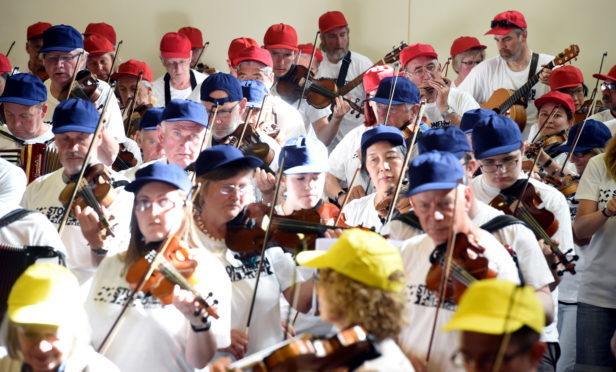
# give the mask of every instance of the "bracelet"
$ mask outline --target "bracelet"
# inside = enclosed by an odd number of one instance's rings
[[[195,332],[203,332],[208,331],[211,327],[211,321],[208,320],[208,321],[204,323],[204,325],[195,326],[192,322],[190,323],[191,327],[191,329]]]
[[[601,211],[601,212],[606,218],[610,218],[614,216],[612,215],[608,215],[607,212],[607,207],[604,207]]]

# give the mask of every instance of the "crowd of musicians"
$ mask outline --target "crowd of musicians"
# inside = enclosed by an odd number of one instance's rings
[[[450,56],[439,56],[431,44],[400,44],[375,63],[350,48],[350,28],[342,11],[322,13],[313,43],[300,44],[296,30],[286,23],[271,25],[262,37],[232,39],[225,68],[217,70],[200,62],[209,56],[201,31],[190,26],[165,34],[160,41],[160,60],[166,72],[156,80],[148,63],[134,59],[109,23],[90,23],[83,33],[70,26],[39,22],[26,27],[28,66],[11,67],[10,56],[0,54],[0,320],[0,371],[225,371],[229,370],[488,371],[608,371],[616,369],[616,269],[616,217],[616,65],[604,74],[602,58],[596,57],[598,72],[587,78],[571,62],[581,51],[577,45],[555,46],[550,55],[531,51],[532,29],[518,10],[496,14],[485,33],[495,41],[483,45],[475,36],[461,36],[452,41]],[[498,50],[486,59],[486,48]]]

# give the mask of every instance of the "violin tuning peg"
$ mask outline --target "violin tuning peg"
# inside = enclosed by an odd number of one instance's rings
[[[579,256],[578,255],[574,255],[571,260],[571,261],[575,261],[579,260]]]
[[[219,302],[219,301],[215,299],[213,302],[213,306],[216,306]]]
[[[204,316],[201,319],[202,323],[208,323],[209,314]]]
[[[194,312],[194,316],[196,317],[200,316],[200,315],[202,311],[202,310],[200,307],[198,310],[197,308]]]
[[[213,296],[213,292],[209,292],[206,298],[209,298]]]
[[[557,270],[557,274],[558,276],[562,276],[564,275],[564,271],[563,270],[559,270],[558,272]]]

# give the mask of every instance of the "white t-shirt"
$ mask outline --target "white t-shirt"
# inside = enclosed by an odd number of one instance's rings
[[[119,107],[118,100],[114,97],[110,97],[108,107],[104,118],[105,128],[119,143],[123,143],[126,138],[124,125],[121,111]],[[52,120],[54,111],[60,102],[51,93],[51,80],[47,79],[44,83],[47,88],[47,99],[48,110],[44,120],[51,122]],[[93,103],[100,113],[102,109],[99,109],[106,101],[108,94],[114,94],[114,93],[110,86],[105,81],[97,80],[101,91],[100,97]]]
[[[376,345],[381,354],[381,357],[366,361],[354,371],[367,372],[414,372],[415,370],[408,359],[393,340],[388,338],[381,341]]]
[[[406,353],[425,361],[436,311],[437,295],[426,288],[426,278],[431,266],[430,257],[435,247],[433,240],[427,234],[422,234],[404,242],[401,251],[406,278],[407,306],[405,316],[409,323],[401,332],[399,336],[399,344]],[[429,363],[428,370],[441,371],[463,370],[454,366],[450,358],[460,345],[459,332],[444,332],[440,331],[451,318],[457,307],[453,301],[447,301],[441,306]],[[497,272],[497,277],[519,283],[519,277],[514,263],[511,257],[504,247],[489,233],[482,230],[477,243],[485,249],[484,255],[489,261],[489,266]]]
[[[593,119],[599,121],[600,121],[607,125],[607,122],[616,119],[612,114],[610,109],[604,110],[597,113],[589,117],[589,119]],[[610,130],[612,130],[611,127]]]
[[[265,253],[265,262],[262,268],[259,285],[249,330],[247,356],[283,340],[279,299],[281,292],[290,287],[295,266],[292,256],[281,249],[276,247],[267,249]],[[258,264],[258,256],[241,260],[238,254],[228,249],[224,241],[215,239],[196,228],[200,245],[210,250],[220,261],[224,266],[232,284],[232,292],[231,329],[235,329],[241,332],[245,331],[255,284]],[[304,278],[297,272],[296,282],[301,282]]]
[[[375,208],[375,201],[376,193],[372,193],[359,199],[355,199],[347,203],[342,212],[344,215],[345,223],[350,226],[361,226],[365,228],[374,228],[377,233],[381,232],[383,225],[383,223],[378,213]]]
[[[593,235],[589,245],[583,248],[586,264],[580,280],[578,299],[581,302],[604,308],[616,309],[616,298],[614,294],[614,286],[616,282],[616,273],[612,267],[616,261],[616,251],[613,246],[616,239],[616,218],[608,218],[604,225]],[[606,154],[600,154],[590,159],[580,181],[576,194],[576,200],[589,200],[597,202],[599,211],[605,208],[609,200],[616,196],[616,181],[609,176],[604,159]]]
[[[300,112],[293,106],[286,102],[278,96],[272,96],[272,101],[274,114],[276,117],[276,121],[280,129],[277,140],[280,144],[284,145],[288,139],[301,135],[306,135],[306,129]]]
[[[191,71],[194,75],[197,84],[193,90],[190,84],[189,84],[188,88],[180,90],[175,89],[171,84],[169,84],[170,90],[170,95],[171,99],[186,99],[201,103],[200,92],[202,83],[209,75],[201,73],[195,70],[191,69]],[[165,84],[164,80],[165,74],[164,74],[152,83],[152,90],[153,94],[156,99],[156,106],[165,107]]]
[[[351,50],[351,61],[347,72],[345,84],[372,67],[372,62],[366,57]],[[363,124],[364,120],[363,114],[356,118],[356,114],[349,112],[344,116],[335,139],[331,142],[330,149],[334,148],[336,144],[342,140],[342,138],[354,128]],[[319,69],[316,78],[328,78],[337,79],[342,63],[342,59],[335,64],[331,62],[326,56],[319,65]],[[360,84],[348,93],[345,97],[352,101],[359,99],[358,103],[365,99],[365,92],[362,84]]]
[[[65,209],[58,198],[61,192],[66,186],[62,176],[63,167],[54,172],[38,178],[27,187],[21,203],[22,207],[44,213],[57,230]],[[93,276],[96,266],[96,261],[87,241],[83,235],[78,221],[71,212],[61,236],[67,251],[67,266],[75,275],[82,284]],[[106,209],[109,216],[114,216],[109,222],[116,237],[109,236],[105,240],[104,249],[108,249],[110,255],[114,254],[125,249],[130,238],[130,223],[133,198],[133,194],[125,191],[123,187],[119,187],[114,189],[117,195],[112,204]],[[113,181],[126,180],[118,174],[110,170]]]
[[[329,118],[332,112],[329,106],[321,109],[316,108],[309,104],[307,102],[305,99],[301,99],[301,104],[298,110],[303,120],[305,127],[305,129],[308,134],[316,137],[316,134],[313,123],[323,118]],[[294,103],[295,107],[298,103]]]
[[[54,138],[54,134],[52,132],[52,126],[48,123],[43,123],[46,129],[44,133],[34,138],[26,140],[27,139],[21,139],[24,144],[33,144],[44,143]],[[7,137],[0,134],[0,150],[15,149],[21,149],[23,146],[19,143]],[[11,134],[6,125],[0,125],[0,131]]]
[[[467,76],[458,88],[471,94],[478,103],[485,103],[490,97],[494,91],[500,88],[511,90],[517,90],[528,81],[528,77],[530,68],[530,63],[523,71],[515,72],[510,69],[504,59],[499,56],[495,56],[484,61],[475,67]],[[527,140],[529,130],[534,126],[537,120],[537,110],[534,104],[534,100],[540,97],[544,94],[550,91],[549,86],[539,82],[532,87],[527,108],[527,122],[523,137]],[[535,73],[543,69],[542,65],[547,64],[553,59],[553,55],[539,54],[537,66]]]
[[[173,304],[164,305],[155,297],[150,294],[138,293],[131,308],[126,312],[124,322],[119,328],[115,340],[111,342],[105,355],[124,371],[194,371],[185,358],[188,337],[192,329],[189,321]],[[84,306],[89,317],[92,330],[92,342],[95,347],[99,347],[126,302],[131,291],[130,285],[126,280],[124,253],[104,258],[99,266],[93,279],[92,285]],[[218,300],[217,308],[220,319],[209,318],[211,325],[210,331],[215,335],[218,347],[227,347],[230,342],[230,283],[222,265],[211,253],[203,249],[193,249],[190,254],[198,263],[197,270],[193,276],[205,278],[193,286],[205,297],[212,291],[212,297],[208,299],[210,305],[214,299]]]
[[[448,96],[448,105],[461,117],[468,110],[479,108],[479,104],[475,100],[472,95],[467,92],[451,87]],[[437,107],[435,102],[426,104],[425,115],[432,125],[436,125],[441,124],[444,120],[439,109]]]
[[[353,129],[338,143],[328,157],[329,173],[341,181],[341,186],[346,187],[349,185],[357,168],[361,167],[359,156],[362,135],[368,129],[364,124]],[[354,184],[362,186],[367,193],[373,190],[365,190],[371,183],[368,176],[360,172]]]

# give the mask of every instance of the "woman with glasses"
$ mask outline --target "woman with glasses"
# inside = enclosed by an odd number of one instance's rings
[[[260,249],[247,252],[239,252],[243,247],[232,248],[228,247],[225,240],[229,223],[241,223],[246,218],[253,217],[254,208],[247,205],[254,200],[254,191],[252,181],[254,169],[262,165],[262,161],[252,156],[244,156],[241,151],[230,145],[216,145],[202,152],[196,162],[196,171],[200,184],[194,217],[194,221],[200,245],[213,253],[224,266],[232,283],[231,342],[231,346],[218,349],[238,359],[284,340],[279,305],[281,293],[289,303],[294,303],[293,295],[295,288],[299,287],[300,294],[295,304],[296,309],[305,312],[311,307],[312,285],[293,285],[303,281],[301,275],[294,275],[295,264],[291,255],[276,247],[266,249],[262,265],[259,259]],[[252,303],[259,267],[260,269],[258,289],[253,307]]]
[[[166,164],[155,162],[136,172],[136,179],[125,188],[135,194],[135,199],[131,224],[131,238],[127,252],[105,258],[98,268],[85,304],[93,331],[93,345],[98,348],[122,370],[129,371],[145,370],[152,371],[192,371],[196,368],[203,368],[212,358],[217,348],[229,346],[230,297],[231,286],[222,264],[206,249],[193,249],[196,245],[191,234],[191,200],[188,196],[192,187],[190,180],[182,168],[176,164]],[[189,258],[196,261],[197,265],[191,279],[194,287],[210,305],[216,307],[219,317],[215,319],[197,305],[193,292],[181,289],[176,285],[171,294],[172,304],[167,304],[150,293],[138,292],[130,305],[130,296],[137,283],[127,281],[127,273],[134,269],[133,264],[147,254],[160,250],[166,240],[173,236],[188,244]],[[106,339],[112,326],[125,307],[128,306],[121,322],[115,328],[116,334]],[[175,244],[170,244],[167,249],[173,249]]]
[[[577,239],[590,239],[588,246],[584,247],[584,257],[586,262],[583,274],[580,279],[577,299],[576,350],[576,368],[586,368],[586,370],[597,370],[614,368],[616,361],[610,349],[610,340],[616,329],[616,315],[613,310],[616,306],[613,294],[613,289],[616,282],[613,267],[616,258],[614,254],[614,242],[616,238],[616,199],[616,141],[613,136],[607,144],[604,153],[593,157],[586,166],[576,193],[576,199],[580,202],[573,226]]]
[[[457,87],[462,83],[471,70],[485,59],[485,52],[486,46],[481,44],[477,38],[468,36],[461,36],[453,41],[450,51],[451,67],[458,75],[456,79],[452,83],[451,87]]]

